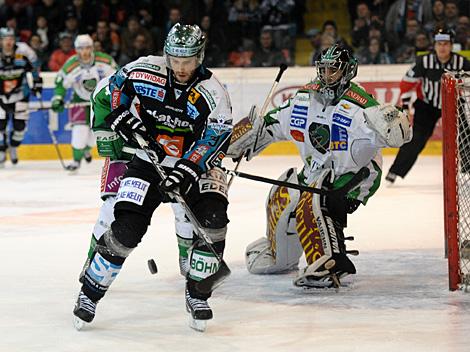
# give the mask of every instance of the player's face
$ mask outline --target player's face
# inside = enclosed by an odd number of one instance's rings
[[[342,74],[342,70],[339,68],[331,66],[330,67],[326,66],[328,67],[323,68],[323,74],[324,80],[327,85],[332,85],[339,81],[341,78]]]
[[[190,80],[194,73],[197,67],[197,57],[190,57],[186,58],[180,57],[175,57],[169,56],[170,67],[174,73],[176,80],[181,83],[186,83]]]
[[[439,59],[446,59],[450,57],[450,55],[452,48],[452,43],[449,41],[437,41],[434,45],[435,50]]]
[[[79,60],[84,63],[91,63],[92,59],[92,53],[93,49],[90,45],[90,47],[85,47],[77,49],[77,53],[79,57]]]
[[[9,36],[2,38],[2,47],[3,51],[8,53],[12,51],[15,44],[15,38],[10,36]]]

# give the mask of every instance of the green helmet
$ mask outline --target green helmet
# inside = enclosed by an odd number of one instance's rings
[[[321,55],[320,60],[316,61],[317,76],[323,89],[334,93],[334,98],[339,98],[349,86],[349,82],[357,75],[358,62],[348,49],[342,48],[336,44],[331,47],[324,50]]]
[[[191,57],[196,56],[199,64],[203,62],[204,55],[205,37],[198,25],[182,25],[177,22],[171,29],[166,38],[164,46],[164,53],[166,57],[170,56],[179,57]]]

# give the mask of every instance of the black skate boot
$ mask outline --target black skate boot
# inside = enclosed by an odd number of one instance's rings
[[[73,172],[77,171],[80,167],[80,161],[73,161],[72,163],[66,166],[66,170],[69,171]]]
[[[11,161],[15,166],[18,163],[17,148],[18,147],[9,147],[10,162]]]
[[[85,323],[91,323],[94,319],[96,307],[97,303],[88,298],[81,290],[79,294],[73,311],[74,317],[74,325],[77,330],[81,330]]]
[[[190,327],[197,331],[203,332],[206,328],[207,320],[213,319],[213,313],[207,302],[207,300],[196,298],[191,297],[188,290],[186,288],[185,293],[186,308],[187,312],[191,314]]]
[[[92,156],[90,151],[86,151],[84,154],[84,158],[87,163],[91,163],[92,161]]]

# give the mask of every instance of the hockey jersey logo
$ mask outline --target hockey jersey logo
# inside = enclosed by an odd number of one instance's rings
[[[316,123],[317,122],[312,122],[308,129],[310,142],[314,148],[322,154],[326,154],[329,149],[330,139],[330,129],[328,125]]]

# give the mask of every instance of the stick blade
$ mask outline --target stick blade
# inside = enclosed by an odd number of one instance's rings
[[[210,293],[222,283],[231,273],[231,272],[225,261],[222,260],[218,270],[215,274],[208,277],[196,283],[196,287],[200,292],[205,293]]]

